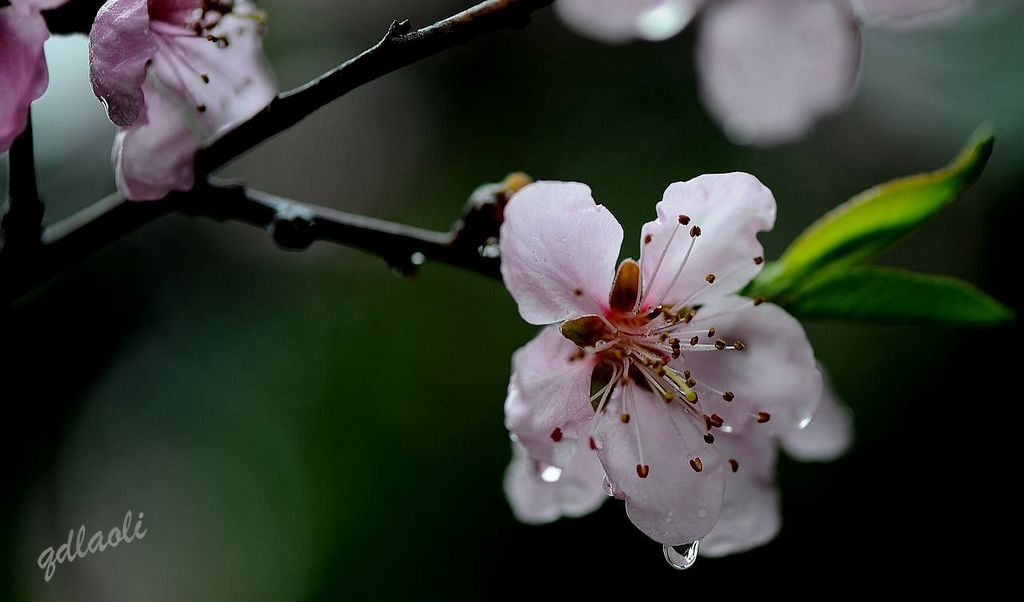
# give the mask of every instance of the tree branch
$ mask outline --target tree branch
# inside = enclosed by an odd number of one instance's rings
[[[264,109],[253,117],[201,149],[196,158],[197,176],[208,174],[270,138],[290,128],[317,110],[360,86],[401,68],[462,44],[493,31],[506,28],[521,28],[527,25],[533,12],[551,4],[554,0],[488,0],[460,13],[413,32],[409,21],[393,22],[383,39],[370,49],[301,87],[281,94]]]
[[[280,247],[291,250],[302,250],[319,240],[356,248],[381,257],[393,268],[405,274],[413,273],[422,261],[434,260],[500,279],[499,259],[488,247],[495,242],[500,215],[509,196],[529,180],[520,174],[513,174],[504,183],[481,187],[473,196],[462,219],[448,232],[437,232],[306,204],[234,184],[209,183],[187,193],[177,193],[161,201],[131,202],[112,195],[76,214],[45,229],[41,247],[27,261],[8,267],[0,283],[0,304],[12,301],[110,243],[167,214],[174,213],[223,221],[235,221],[267,230]]]

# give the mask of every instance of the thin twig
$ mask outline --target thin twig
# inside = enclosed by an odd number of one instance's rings
[[[268,107],[200,150],[196,157],[197,187],[192,192],[172,194],[159,202],[131,203],[113,195],[42,231],[37,252],[14,263],[0,250],[0,304],[15,299],[87,256],[157,218],[172,212],[239,221],[271,229],[278,244],[288,248],[303,248],[315,240],[331,241],[376,253],[400,270],[410,270],[419,256],[498,277],[498,259],[480,252],[486,241],[458,233],[439,233],[380,221],[323,208],[302,205],[286,199],[238,187],[226,188],[204,183],[210,173],[354,89],[391,72],[500,29],[526,27],[533,12],[551,4],[554,0],[486,0],[460,13],[415,31],[408,21],[394,22],[382,40],[370,49],[298,89],[281,94]],[[102,0],[72,0],[58,9],[44,13],[53,33],[87,32]]]
[[[458,14],[413,32],[408,21],[394,22],[380,42],[368,50],[303,86],[280,95],[258,114],[199,151],[196,161],[197,174],[208,174],[270,138],[288,129],[312,113],[356,88],[400,68],[463,44],[487,33],[500,29],[525,27],[534,11],[551,4],[554,0],[488,0]]]

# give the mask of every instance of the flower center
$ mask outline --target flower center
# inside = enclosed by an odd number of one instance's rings
[[[712,323],[723,315],[706,315],[701,305],[689,303],[701,291],[717,282],[714,273],[704,276],[705,286],[681,299],[663,299],[655,304],[649,303],[650,290],[644,290],[641,265],[632,258],[621,263],[616,273],[609,296],[608,310],[600,314],[585,316],[565,322],[560,331],[580,348],[576,356],[596,355],[598,359],[592,378],[590,401],[597,417],[606,412],[612,393],[621,388],[620,421],[628,424],[639,400],[632,390],[634,386],[654,393],[675,411],[681,412],[701,432],[705,443],[711,446],[715,441],[714,429],[732,432],[732,428],[713,408],[716,403],[731,404],[737,397],[731,390],[719,388],[701,380],[687,367],[687,355],[695,353],[741,352],[747,349],[745,341],[723,337]],[[697,225],[689,228],[690,246],[674,272],[666,291],[671,291],[682,273],[694,244],[701,231]],[[651,469],[644,461],[639,426],[634,419],[639,449],[638,478],[648,478]],[[690,449],[688,461],[694,471],[701,472],[704,466],[696,450]],[[759,424],[771,419],[767,412],[761,411],[750,415]],[[666,256],[663,252],[650,280],[655,283]],[[601,449],[592,429],[589,444],[592,449]],[[689,218],[681,215],[676,231],[689,224]],[[736,460],[730,458],[729,463],[733,472],[739,469]],[[763,300],[759,298],[751,302],[758,306]],[[754,258],[759,265],[764,259]]]

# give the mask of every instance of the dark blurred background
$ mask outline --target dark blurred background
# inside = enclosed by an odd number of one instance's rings
[[[1004,429],[1014,426],[1009,378],[1017,329],[976,330],[814,322],[806,327],[841,396],[856,412],[856,443],[848,457],[830,464],[780,463],[785,523],[779,539],[755,551],[672,572],[659,548],[632,527],[615,500],[594,515],[535,528],[515,522],[500,487],[510,450],[501,415],[512,352],[534,335],[499,282],[429,262],[415,278],[397,279],[378,258],[322,243],[300,254],[278,250],[266,233],[238,225],[170,216],[118,242],[0,313],[0,373],[6,493],[0,507],[0,600],[273,600],[521,598],[531,594],[593,598],[623,591],[689,594],[752,587],[814,593],[816,582],[871,584],[875,579],[961,581],[978,591],[1002,573],[994,543],[1012,544],[1021,521],[1004,486],[1020,473]],[[1018,309],[1020,195],[1024,178],[1024,6],[1011,0],[991,0],[965,21],[910,34],[866,31],[860,87],[848,110],[823,122],[801,143],[768,150],[733,146],[707,116],[696,95],[693,59],[694,27],[667,43],[609,47],[575,37],[545,10],[526,31],[498,33],[365,86],[229,167],[225,173],[281,195],[432,228],[446,229],[474,187],[518,169],[540,178],[586,181],[627,228],[627,255],[667,184],[706,172],[749,171],[769,185],[780,204],[777,228],[763,237],[770,258],[821,213],[874,183],[944,165],[981,121],[993,124],[998,139],[990,167],[975,187],[883,259],[887,263],[966,278]],[[112,130],[88,89],[84,37],[50,42],[52,88],[34,112],[42,186],[52,221],[114,190],[108,158]],[[394,17],[422,25],[471,4],[467,1],[264,0],[272,29],[265,48],[284,88],[298,85],[375,42]],[[89,533],[118,525],[127,510],[145,513],[146,539],[60,566],[47,584],[35,559],[84,523]]]

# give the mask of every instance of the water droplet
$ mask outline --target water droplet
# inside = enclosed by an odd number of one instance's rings
[[[615,494],[613,485],[611,483],[607,475],[604,475],[602,483],[602,488],[606,494],[610,497],[614,497]]]
[[[684,570],[693,566],[697,559],[699,548],[699,540],[691,543],[678,546],[663,545],[663,550],[664,556],[669,565],[676,570]]]
[[[421,252],[415,252],[410,256],[410,261],[413,265],[418,266],[423,265],[426,259],[424,254]]]
[[[554,483],[558,481],[562,474],[562,469],[558,467],[549,465],[543,465],[541,468],[540,476],[542,480],[548,483]]]
[[[812,416],[807,416],[798,423],[797,428],[799,429],[803,429],[807,427],[811,422],[812,420]]]

